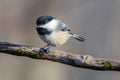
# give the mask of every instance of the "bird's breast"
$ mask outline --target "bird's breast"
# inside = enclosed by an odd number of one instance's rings
[[[62,45],[69,39],[70,35],[68,31],[55,30],[54,32],[53,32],[49,35],[45,34],[47,35],[42,35],[40,36],[42,39],[44,41],[48,44],[54,46],[61,46]]]
[[[68,31],[55,30],[57,31],[54,32],[55,38],[55,42],[57,45],[58,46],[63,45],[65,42],[66,44],[66,42],[69,38],[70,36]]]
[[[69,39],[70,35],[68,31],[55,30],[55,31],[50,34],[51,35],[45,35],[40,37],[48,44],[54,46],[61,46],[62,45]]]

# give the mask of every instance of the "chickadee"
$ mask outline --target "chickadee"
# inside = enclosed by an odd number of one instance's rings
[[[72,37],[73,38],[79,41],[84,42],[85,39],[81,37],[80,36],[70,32],[70,30],[68,26],[65,25],[67,24],[65,24],[61,21],[51,16],[40,16],[36,21],[36,28],[37,32],[42,40],[48,44],[48,45],[43,48],[40,49],[41,54],[42,53],[45,52],[49,52],[49,50],[53,47],[57,47],[63,45],[68,39]]]

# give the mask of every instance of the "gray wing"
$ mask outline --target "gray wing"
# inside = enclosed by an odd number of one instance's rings
[[[84,42],[85,39],[81,37],[80,36],[70,32],[70,28],[65,24],[61,21],[59,19],[58,22],[59,24],[57,29],[61,30],[62,31],[69,31],[70,36],[79,41]]]
[[[63,21],[58,20],[59,24],[58,25],[58,29],[62,30],[63,31],[70,31],[70,29],[67,25],[62,22]]]

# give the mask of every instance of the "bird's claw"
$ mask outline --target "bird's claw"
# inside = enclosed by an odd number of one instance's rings
[[[51,50],[47,48],[40,48],[39,52],[41,53],[39,54],[47,53]]]

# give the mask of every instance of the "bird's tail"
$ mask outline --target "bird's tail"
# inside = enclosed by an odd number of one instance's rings
[[[80,36],[73,33],[69,33],[72,35],[70,36],[77,40],[83,42],[85,41],[85,39],[81,37]]]

